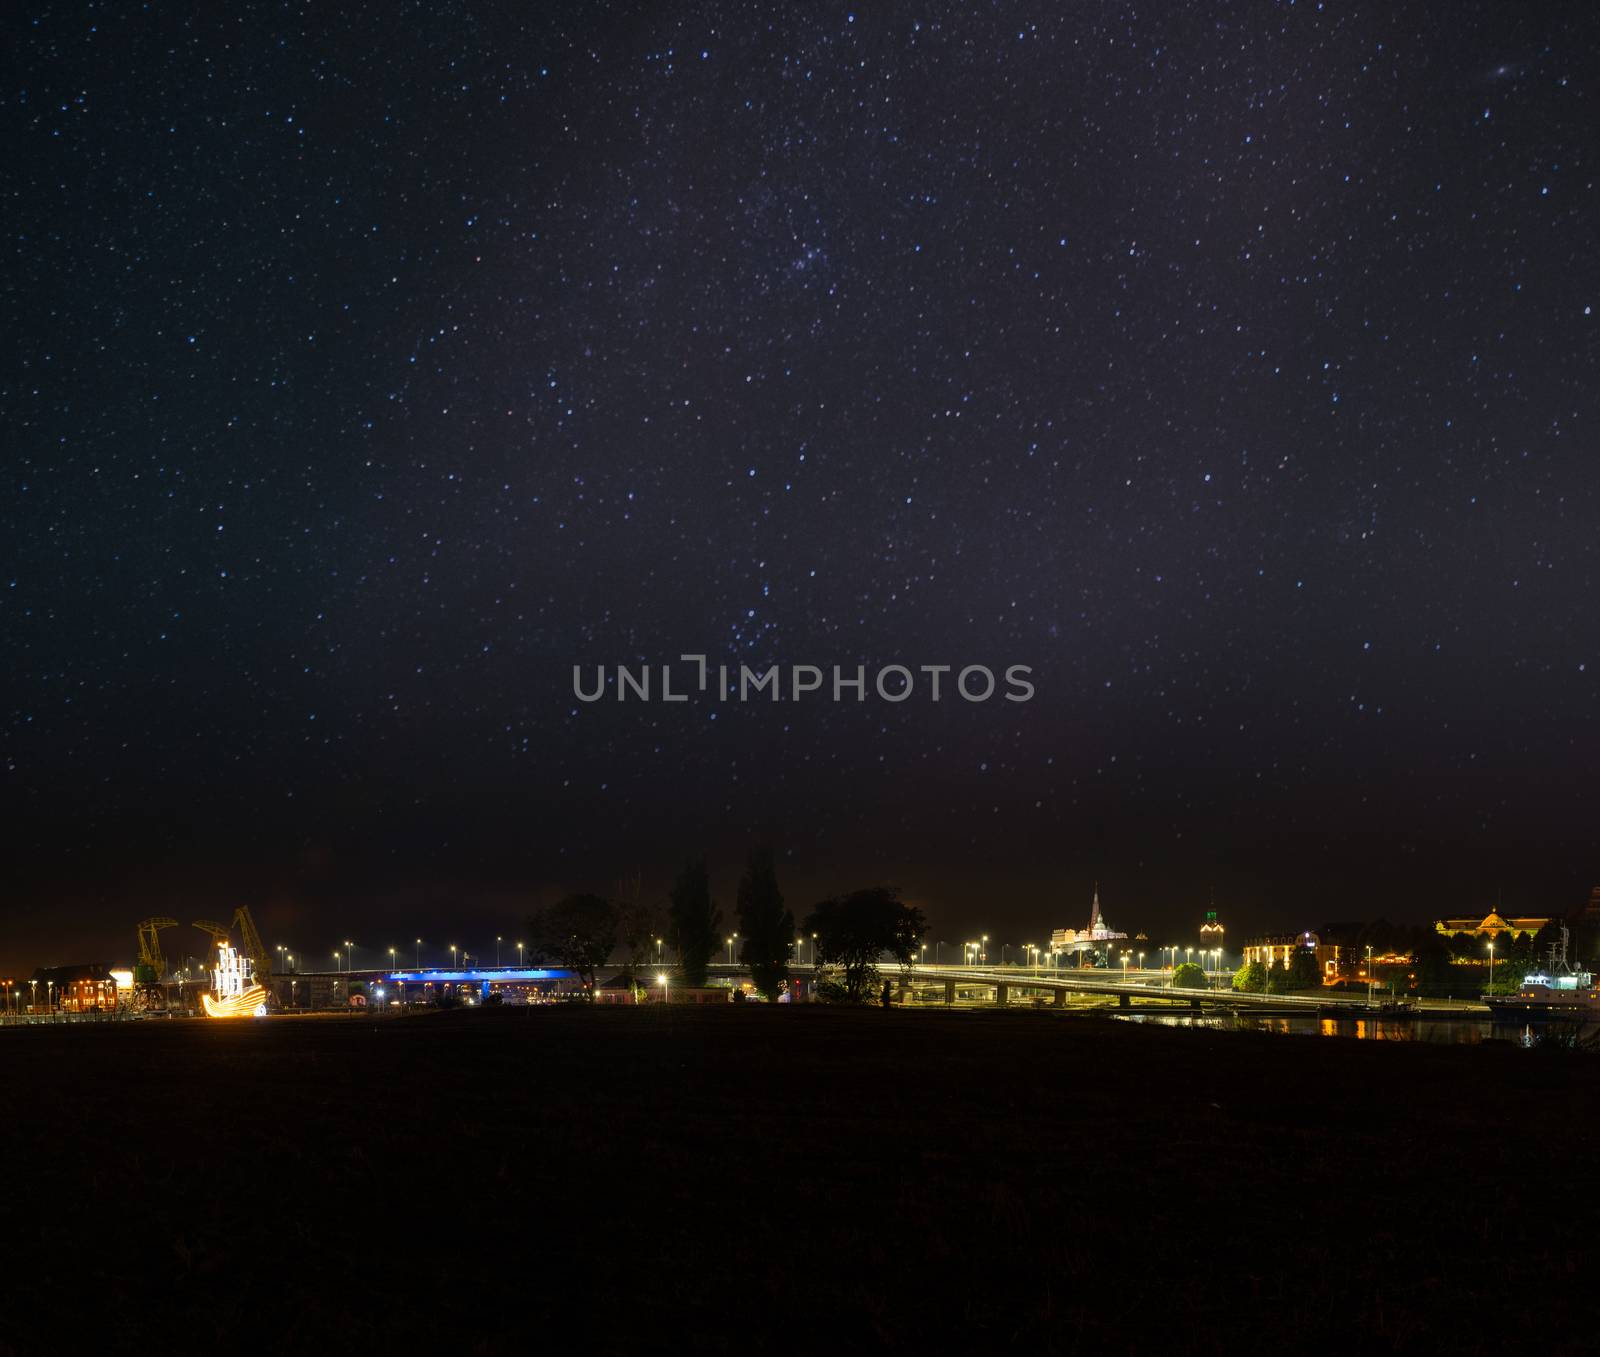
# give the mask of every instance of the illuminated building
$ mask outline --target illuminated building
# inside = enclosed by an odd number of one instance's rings
[[[1320,940],[1316,934],[1309,931],[1297,934],[1264,935],[1246,940],[1243,946],[1243,964],[1248,965],[1258,962],[1269,968],[1279,963],[1287,965],[1296,950],[1307,949],[1316,952],[1320,947]]]
[[[1492,910],[1488,915],[1480,919],[1476,916],[1443,919],[1436,921],[1435,928],[1441,934],[1448,937],[1463,934],[1496,938],[1503,934],[1533,937],[1551,921],[1547,918],[1521,917],[1507,918]]]
[[[1061,953],[1093,949],[1116,940],[1127,940],[1128,936],[1125,932],[1112,930],[1102,914],[1096,885],[1093,895],[1090,920],[1087,927],[1081,930],[1061,929],[1053,931],[1051,938],[1051,951]]]
[[[1269,969],[1277,963],[1287,965],[1295,951],[1303,949],[1313,953],[1325,984],[1333,984],[1343,978],[1365,978],[1366,949],[1356,939],[1359,935],[1359,925],[1331,924],[1319,931],[1304,931],[1297,934],[1265,935],[1246,940],[1243,946],[1243,965],[1258,961]],[[1413,959],[1409,954],[1385,952],[1372,957],[1374,968],[1410,964]]]
[[[1206,912],[1205,921],[1198,930],[1202,949],[1222,948],[1224,944],[1224,927],[1218,920],[1217,911],[1213,908]]]
[[[38,969],[34,972],[32,993],[50,1007],[63,1012],[89,1013],[113,1011],[117,1005],[117,981],[103,964],[91,963]]]

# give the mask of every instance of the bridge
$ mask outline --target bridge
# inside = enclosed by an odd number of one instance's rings
[[[1151,1001],[1152,1005],[1197,1008],[1209,1005],[1301,1010],[1314,1015],[1320,1006],[1339,1001],[1317,996],[1247,994],[1225,988],[1173,988],[1165,971],[1136,971],[1127,976],[1089,968],[1050,970],[1039,968],[918,963],[903,968],[890,963],[880,965],[879,975],[903,993],[914,982],[937,982],[943,986],[945,1002],[954,1003],[958,990],[984,988],[993,991],[996,1005],[1009,1004],[1013,995],[1031,993],[1051,996],[1055,1004],[1064,1006],[1070,994],[1115,997],[1122,1008],[1132,1007],[1135,999]],[[708,966],[709,973],[729,977],[749,974],[747,966],[718,962]],[[791,973],[804,975],[812,971],[812,966],[791,964]],[[1219,981],[1231,980],[1231,974],[1219,973]],[[1351,999],[1342,1001],[1360,1005],[1365,1000]]]
[[[1172,987],[1169,972],[1150,970],[1123,975],[1090,968],[1048,969],[1020,967],[980,967],[920,963],[904,968],[888,964],[880,967],[880,975],[903,994],[913,982],[938,982],[943,986],[945,1003],[954,1003],[959,989],[990,989],[996,1006],[1010,1004],[1013,994],[1049,995],[1055,1005],[1065,1006],[1071,994],[1113,997],[1121,1010],[1137,1007],[1154,1009],[1223,1007],[1232,1010],[1250,1009],[1313,1016],[1332,1008],[1347,1008],[1357,1015],[1369,1009],[1366,994],[1264,994],[1235,991],[1230,987],[1231,973],[1217,972],[1220,988]],[[1416,1000],[1415,1009],[1438,1017],[1483,1015],[1482,1004],[1442,1000]],[[710,969],[727,974],[746,973],[742,967],[719,964]],[[802,973],[812,968],[800,965],[791,969]]]
[[[1175,1005],[1194,1009],[1206,1006],[1294,1008],[1314,1014],[1323,1001],[1320,997],[1248,994],[1225,989],[1174,987],[1165,982],[1164,972],[1148,972],[1112,979],[1103,972],[1088,969],[1054,972],[1021,968],[963,967],[919,964],[882,973],[888,978],[901,977],[901,987],[914,980],[942,982],[947,1002],[953,1003],[959,988],[992,988],[997,1006],[1009,1003],[1013,992],[1051,995],[1054,1003],[1063,1007],[1071,994],[1115,997],[1120,1008],[1132,1008],[1135,998],[1164,1007]]]

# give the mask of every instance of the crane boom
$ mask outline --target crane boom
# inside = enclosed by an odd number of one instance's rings
[[[239,927],[243,952],[251,958],[254,968],[256,982],[270,989],[272,969],[271,955],[266,949],[255,924],[248,905],[239,905],[235,911],[234,922]]]
[[[150,969],[149,980],[157,983],[165,972],[165,961],[160,944],[159,931],[178,925],[176,919],[164,916],[156,916],[140,921],[137,926],[139,949],[139,965]]]

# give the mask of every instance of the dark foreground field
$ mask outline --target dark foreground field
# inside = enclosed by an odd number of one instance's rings
[[[264,1352],[368,1350],[466,1353],[552,1349],[575,1326],[584,1352],[991,1351],[1023,1342],[1032,1351],[1505,1351],[1528,1324],[1544,1352],[1594,1350],[1600,1056],[1143,1029],[1050,1013],[891,1012],[733,1006],[718,1009],[481,1011],[392,1020],[300,1019],[0,1031],[6,1231],[0,1335],[12,1351]]]

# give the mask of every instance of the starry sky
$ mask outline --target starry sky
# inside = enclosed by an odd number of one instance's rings
[[[792,903],[886,879],[927,908],[937,937],[1029,938],[1086,920],[1094,880],[1114,926],[1184,935],[1214,895],[1230,934],[1345,918],[1575,907],[1600,877],[1597,728],[1597,156],[1600,20],[1587,6],[1465,3],[1110,3],[779,4],[43,5],[14,16],[6,54],[4,468],[4,811],[11,830],[0,967],[131,955],[134,919],[253,905],[271,942],[490,941],[538,900],[638,875],[649,895],[702,851],[726,907],[744,853],[770,840]],[[688,651],[725,663],[1032,665],[1032,703],[579,704],[571,666],[669,661]]]

